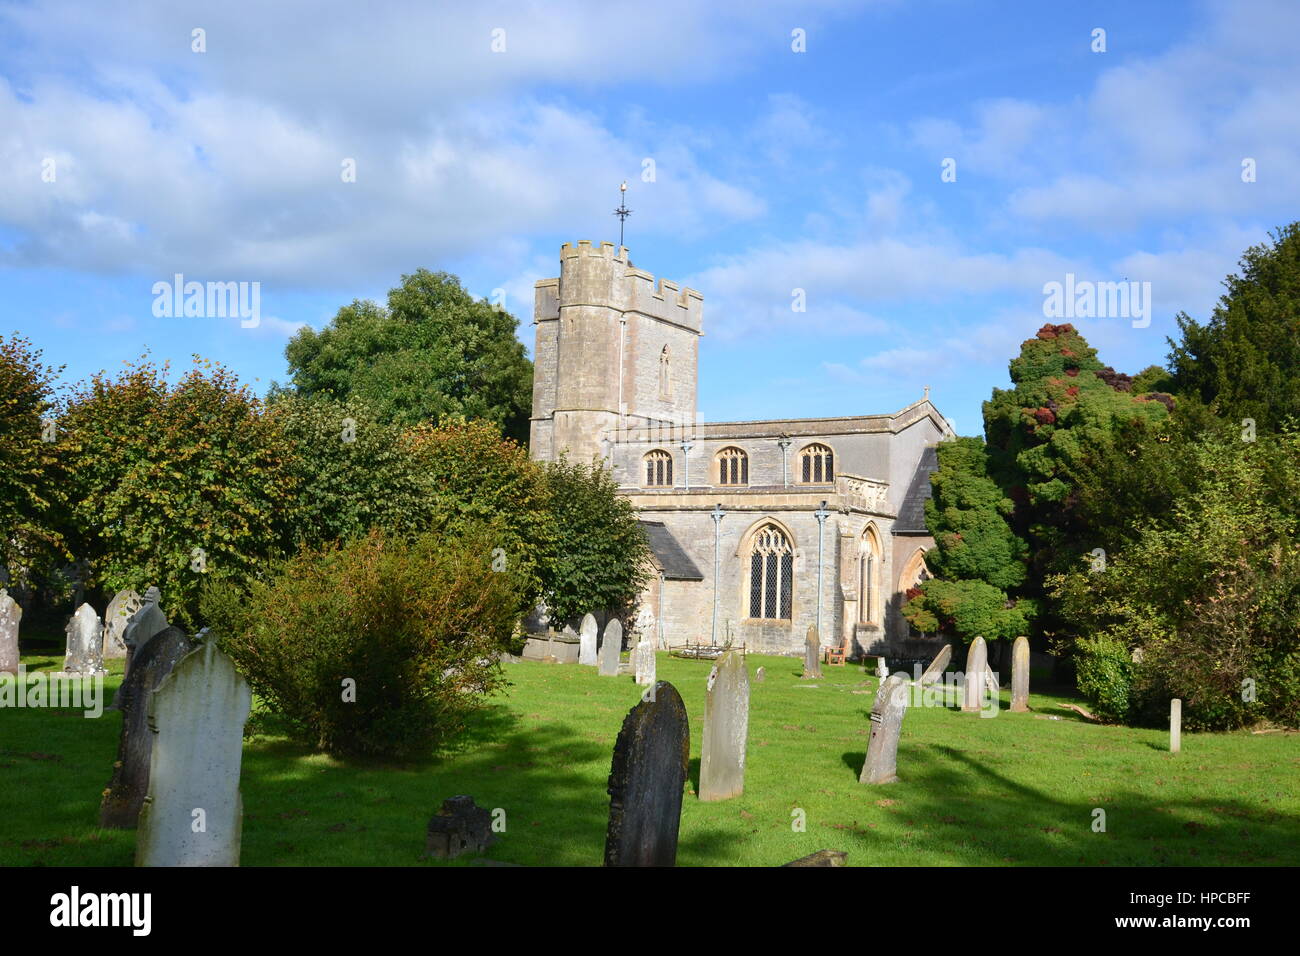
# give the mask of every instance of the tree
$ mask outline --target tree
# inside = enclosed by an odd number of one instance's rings
[[[1300,221],[1270,233],[1274,241],[1249,248],[1240,261],[1240,274],[1229,275],[1223,282],[1226,289],[1205,326],[1183,313],[1176,317],[1182,334],[1179,342],[1170,339],[1169,365],[1176,393],[1213,407],[1217,414],[1231,420],[1253,419],[1259,431],[1277,430],[1288,417],[1300,418]]]
[[[162,590],[165,607],[189,626],[195,623],[201,581],[214,578],[249,580],[283,554],[297,506],[292,447],[275,423],[262,414],[262,405],[227,369],[196,359],[195,367],[174,387],[168,385],[163,370],[146,361],[128,368],[115,380],[99,374],[69,400],[59,423],[59,488],[66,514],[64,533],[73,554],[87,565],[87,585],[110,591],[156,585]]]
[[[590,611],[608,610],[626,619],[634,612],[640,593],[647,584],[650,553],[647,539],[629,500],[618,493],[618,487],[609,471],[597,464],[576,463],[563,459],[546,464],[547,484],[556,537],[545,575],[544,600],[554,620],[573,620]]]
[[[0,337],[0,567],[3,571],[0,587],[30,585],[34,574],[39,575],[62,552],[62,541],[56,529],[55,499],[51,493],[51,474],[55,458],[45,420],[52,407],[53,383],[61,370],[43,365],[41,352],[32,349],[30,341],[16,335],[11,338]]]
[[[532,368],[516,335],[517,319],[483,300],[474,300],[453,275],[420,269],[389,292],[386,307],[370,301],[356,301],[341,308],[325,330],[301,329],[285,348],[294,388],[302,396],[328,395],[338,400],[363,399],[375,409],[381,422],[412,425],[424,422],[437,423],[456,417],[491,420],[503,434],[526,443],[531,406]]]

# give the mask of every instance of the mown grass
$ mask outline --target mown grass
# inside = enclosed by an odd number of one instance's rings
[[[1185,734],[1181,755],[1167,753],[1167,732],[1092,725],[1059,706],[1067,697],[1034,693],[1031,714],[1002,711],[994,720],[939,707],[908,709],[899,750],[900,783],[871,787],[857,783],[869,733],[868,715],[878,681],[859,666],[825,668],[824,680],[801,681],[799,662],[788,658],[750,657],[750,671],[765,665],[766,681],[753,684],[746,789],[737,800],[708,804],[695,800],[705,679],[710,665],[658,656],[659,677],[676,685],[691,715],[692,759],[681,823],[678,865],[777,865],[823,848],[847,850],[850,865],[1300,865],[1300,735]],[[525,662],[505,666],[512,686],[480,714],[462,751],[418,766],[397,767],[338,761],[271,736],[246,740],[242,781],[244,808],[242,865],[450,865],[422,859],[425,822],[447,796],[470,793],[480,806],[505,810],[506,830],[487,858],[528,865],[599,865],[609,802],[606,789],[612,747],[622,720],[642,693],[630,677],[600,678],[592,668]],[[121,717],[113,712],[89,721],[78,710],[0,710],[0,865],[122,866],[133,863],[134,833],[98,829],[96,811],[115,756]],[[34,654],[23,659],[28,669],[58,669],[62,659]],[[1094,832],[1095,808],[1105,810],[1105,832]]]

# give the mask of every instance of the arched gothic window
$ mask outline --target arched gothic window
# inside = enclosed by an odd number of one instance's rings
[[[787,536],[774,525],[768,524],[756,533],[752,540],[750,559],[750,618],[791,620],[793,572],[793,550]]]
[[[644,459],[646,470],[646,478],[645,485],[650,486],[658,486],[671,487],[673,482],[672,457],[668,452],[661,450],[655,450],[648,453]]]
[[[718,472],[718,484],[723,485],[748,485],[748,454],[741,449],[734,447],[727,447],[717,454]]]
[[[859,563],[859,621],[863,623],[877,623],[877,613],[879,586],[881,575],[881,557],[879,541],[872,528],[868,528],[861,540]]]
[[[833,481],[834,471],[833,452],[831,448],[825,445],[815,443],[807,446],[801,450],[801,483],[829,483]]]
[[[671,359],[669,347],[665,345],[662,350],[659,360],[659,394],[661,399],[671,399]]]

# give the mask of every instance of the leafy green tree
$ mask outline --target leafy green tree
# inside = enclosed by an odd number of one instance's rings
[[[11,338],[0,337],[0,568],[0,587],[29,585],[59,557],[63,544],[56,528],[56,500],[51,493],[52,471],[55,457],[44,422],[53,407],[53,385],[60,370],[43,365],[41,352],[32,348],[29,340],[16,335]]]
[[[1240,261],[1240,272],[1224,279],[1225,292],[1204,326],[1182,312],[1177,318],[1182,340],[1170,343],[1169,363],[1175,391],[1213,408],[1217,414],[1238,422],[1251,417],[1260,431],[1276,430],[1288,418],[1300,418],[1300,222],[1295,222],[1271,234],[1273,241],[1249,248]]]
[[[618,493],[617,485],[610,472],[596,463],[588,464],[560,460],[546,464],[546,478],[556,537],[545,576],[544,600],[554,619],[573,620],[588,612],[607,610],[625,618],[631,615],[649,578],[650,550],[645,533],[629,500]]]
[[[438,423],[456,417],[490,420],[505,435],[526,443],[531,404],[532,368],[516,335],[518,321],[508,313],[470,295],[455,276],[423,269],[403,277],[401,285],[389,291],[386,307],[370,301],[356,301],[341,308],[325,330],[301,329],[285,347],[293,385],[300,395],[364,400],[375,409],[380,421],[413,425],[425,422]]]
[[[174,388],[166,382],[165,371],[148,362],[127,368],[115,380],[100,374],[70,398],[59,422],[59,482],[67,523],[64,530],[71,552],[88,566],[87,585],[108,591],[158,585],[168,612],[193,626],[201,582],[207,578],[250,579],[283,553],[288,529],[294,527],[296,507],[293,447],[276,424],[262,414],[262,403],[222,366],[196,361],[196,366]]]

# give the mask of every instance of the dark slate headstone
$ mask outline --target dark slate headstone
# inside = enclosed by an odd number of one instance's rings
[[[814,626],[809,626],[807,633],[805,647],[805,654],[803,678],[814,679],[821,679],[820,660],[820,645],[817,631]]]
[[[675,866],[681,809],[689,756],[689,727],[686,709],[674,685],[660,680],[626,716],[615,746],[608,785],[610,806],[604,862],[606,866]]]
[[[175,666],[195,645],[186,633],[177,627],[169,627],[148,641],[136,654],[131,671],[122,684],[120,706],[123,716],[118,752],[111,780],[101,803],[100,822],[103,828],[135,829],[148,787],[153,736],[148,730],[148,698]]]
[[[477,806],[471,796],[461,795],[445,800],[439,812],[430,819],[427,829],[426,856],[442,859],[452,859],[468,852],[482,852],[498,840],[492,831],[492,817],[489,810]]]

